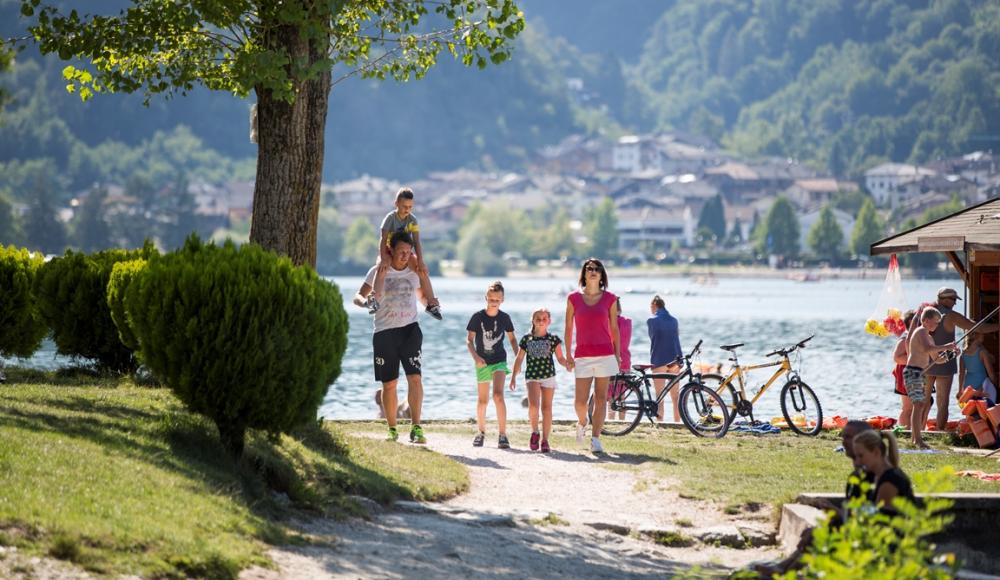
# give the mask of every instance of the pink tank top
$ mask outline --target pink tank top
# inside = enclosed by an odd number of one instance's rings
[[[576,338],[576,343],[574,353],[574,358],[592,357],[614,355],[614,350],[610,328],[610,310],[618,297],[606,290],[597,304],[590,306],[586,304],[581,291],[573,291],[568,298],[574,309],[574,322]]]

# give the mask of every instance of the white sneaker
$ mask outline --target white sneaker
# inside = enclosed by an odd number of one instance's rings
[[[576,428],[576,441],[578,446],[583,448],[586,434],[586,426],[580,425],[578,424]]]
[[[591,451],[596,454],[601,454],[605,452],[602,445],[600,439],[596,437],[591,437]]]

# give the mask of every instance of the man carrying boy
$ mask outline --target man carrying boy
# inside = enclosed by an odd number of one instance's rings
[[[410,188],[402,188],[396,193],[395,210],[388,213],[381,224],[380,253],[376,266],[384,259],[390,259],[389,244],[393,236],[402,233],[406,233],[412,238],[413,248],[410,258],[409,266],[420,276],[421,287],[426,288],[425,298],[427,303],[426,310],[429,314],[438,320],[442,319],[439,303],[434,294],[430,283],[429,272],[424,261],[424,256],[420,242],[418,222],[412,212],[414,205],[414,194]],[[378,308],[377,301],[370,310],[373,315]]]
[[[396,427],[398,402],[397,389],[400,363],[403,367],[408,388],[408,399],[412,422],[409,441],[419,444],[427,443],[420,423],[423,394],[421,368],[422,334],[417,319],[417,298],[423,300],[427,291],[418,275],[408,265],[414,243],[407,232],[393,235],[390,245],[390,258],[371,268],[352,302],[357,306],[371,309],[373,303],[381,304],[374,317],[373,351],[375,379],[382,383],[382,405],[389,430],[388,439],[394,441],[399,438]]]
[[[925,416],[925,408],[929,401],[929,383],[925,382],[924,374],[928,364],[939,358],[945,352],[957,352],[959,347],[953,342],[941,345],[935,345],[933,334],[941,322],[941,314],[936,308],[927,307],[920,313],[920,323],[911,333],[909,340],[909,353],[907,361],[902,371],[904,385],[912,403],[911,427],[912,441],[915,446],[926,449],[930,447],[921,439]]]

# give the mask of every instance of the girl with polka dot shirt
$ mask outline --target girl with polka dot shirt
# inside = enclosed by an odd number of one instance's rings
[[[519,343],[520,349],[515,360],[509,387],[512,391],[516,389],[516,382],[522,363],[526,362],[525,378],[527,385],[529,408],[529,416],[532,432],[528,447],[533,451],[540,450],[545,453],[550,452],[549,439],[552,422],[552,404],[556,383],[553,353],[560,364],[565,367],[567,363],[563,354],[560,337],[547,332],[552,318],[548,309],[542,308],[533,312],[531,332],[523,336]],[[538,426],[540,408],[542,416],[542,432],[540,435]]]

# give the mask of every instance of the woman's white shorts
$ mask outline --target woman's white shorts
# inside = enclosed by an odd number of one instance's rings
[[[575,358],[575,378],[581,378],[604,377],[611,377],[619,373],[617,358],[613,355],[608,355],[604,356]]]
[[[552,376],[547,378],[541,379],[527,379],[526,382],[529,383],[539,383],[541,388],[547,388],[554,389],[557,387],[556,376]]]

